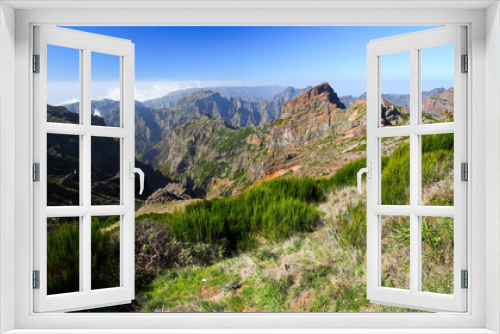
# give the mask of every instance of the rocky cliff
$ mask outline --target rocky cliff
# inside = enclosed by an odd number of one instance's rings
[[[422,100],[422,108],[424,123],[447,122],[453,121],[454,105],[454,88],[452,87],[448,89],[437,94],[431,95],[426,99]]]
[[[328,83],[323,83],[312,88],[306,92],[290,100],[283,105],[280,120],[274,123],[271,142],[271,146],[287,146],[293,149],[304,144],[314,138],[324,138],[335,134],[338,126],[343,124],[348,111]]]

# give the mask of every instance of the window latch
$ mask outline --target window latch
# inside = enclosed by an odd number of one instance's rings
[[[366,173],[368,178],[370,179],[372,175],[371,172],[371,162],[367,162],[367,167],[360,169],[357,174],[357,185],[358,191],[361,195],[362,194],[361,183],[362,178],[362,174]]]
[[[142,195],[144,188],[145,175],[143,171],[139,168],[135,168],[133,162],[130,162],[129,164],[130,178],[133,179],[135,178],[135,173],[139,174],[140,182],[140,189],[139,194]]]

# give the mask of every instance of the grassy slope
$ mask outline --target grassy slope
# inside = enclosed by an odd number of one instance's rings
[[[366,234],[366,204],[354,189],[356,173],[366,162],[362,159],[347,164],[331,178],[280,178],[265,182],[236,197],[197,202],[187,206],[183,212],[144,215],[136,218],[138,222],[151,221],[153,225],[169,227],[168,239],[154,239],[156,243],[169,242],[179,246],[180,255],[188,259],[193,253],[190,249],[209,249],[206,245],[225,245],[211,261],[195,262],[188,260],[157,270],[151,283],[142,280],[142,275],[137,276],[138,291],[135,311],[270,311],[405,311],[409,310],[370,304],[365,295],[366,287],[365,252]],[[425,243],[423,252],[429,266],[424,268],[425,281],[424,290],[449,293],[453,290],[449,285],[453,259],[453,225],[451,219],[430,218],[425,221],[424,228]],[[452,138],[448,134],[423,138],[424,202],[449,206],[453,191],[446,187],[451,186],[453,177]],[[389,286],[405,285],[408,274],[408,228],[399,220],[391,221],[383,238],[383,284]],[[408,199],[404,180],[408,178],[407,161],[408,144],[402,143],[383,159],[383,187],[399,194],[402,202]],[[70,249],[78,232],[77,228],[54,228],[49,235],[49,260],[60,258],[57,251]],[[102,236],[94,247],[108,254],[113,254],[117,244],[114,230],[108,230],[109,222],[93,223],[93,231]],[[114,259],[110,256],[99,258],[100,276],[93,279],[105,284],[114,280],[115,270],[106,273],[105,268],[114,266]],[[68,291],[61,276],[76,277],[72,266],[55,261],[53,271],[62,284],[55,290]]]
[[[319,205],[320,217],[316,231],[295,233],[288,238],[271,241],[269,237],[259,239],[260,243],[252,249],[209,266],[196,266],[163,271],[152,283],[150,289],[139,298],[141,311],[206,312],[216,311],[235,312],[247,311],[282,312],[308,311],[313,312],[344,312],[353,311],[404,312],[412,310],[371,304],[366,298],[366,249],[366,204],[353,188],[355,174],[365,163],[364,158],[350,163],[336,173],[334,177],[326,179],[316,179],[316,185],[323,189],[330,189],[331,193],[324,202]],[[453,226],[451,218],[425,218],[424,223],[424,244],[423,255],[427,264],[424,268],[424,290],[452,294],[452,272]],[[423,139],[424,198],[433,198],[435,203],[442,205],[449,203],[449,196],[443,196],[442,189],[452,184],[452,136],[441,135]],[[408,227],[404,219],[384,218],[385,232],[383,239],[383,286],[408,287],[409,265],[409,248]],[[408,158],[408,144],[402,143],[383,162],[383,187],[394,190],[387,194],[386,202],[407,201],[406,181],[409,172],[406,166]],[[191,215],[190,210],[178,215]]]

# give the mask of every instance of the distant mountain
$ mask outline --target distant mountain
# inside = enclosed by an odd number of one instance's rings
[[[299,89],[291,87],[285,88],[278,86],[263,86],[259,87],[217,87],[227,96],[231,94],[247,96],[256,101],[247,101],[239,97],[225,97],[220,93],[207,90],[193,89],[172,93],[169,97],[174,97],[175,102],[172,107],[158,110],[149,107],[144,103],[135,100],[136,124],[136,157],[142,161],[149,162],[145,155],[148,150],[161,140],[166,133],[181,125],[206,115],[216,119],[221,119],[231,125],[240,127],[260,125],[280,117],[282,104],[294,96],[302,93],[310,88]],[[91,113],[103,120],[106,126],[119,126],[119,101],[105,99],[91,101]],[[72,113],[78,123],[79,102],[62,106]],[[261,99],[255,100],[258,97],[264,97],[271,100],[267,101]],[[278,94],[272,94],[279,89]]]
[[[382,94],[382,98],[388,101],[397,106],[405,108],[406,110],[410,110],[410,94]],[[366,93],[361,94],[363,95],[357,96],[348,95],[344,96],[341,96],[340,99],[347,107],[349,107],[354,104],[357,100],[366,100]],[[447,89],[444,88],[436,88],[429,91],[422,92],[422,99],[424,100],[428,99],[431,95],[438,95],[442,93]]]
[[[261,125],[280,117],[282,104],[297,95],[302,93],[309,88],[297,89],[289,87],[273,97],[271,101],[260,100],[256,101],[246,101],[238,97],[223,97],[220,93],[207,90],[200,90],[189,94],[178,100],[174,107],[165,109],[156,110],[157,118],[160,124],[163,129],[173,129],[180,125],[184,124],[205,115],[215,119],[221,119],[233,126],[241,127]]]
[[[165,96],[155,99],[144,101],[143,104],[148,107],[154,109],[165,109],[173,107],[179,100],[188,95],[198,91],[211,91],[215,93],[218,93],[223,97],[227,99],[234,98],[239,98],[248,102],[255,102],[260,100],[269,101],[273,100],[275,96],[283,91],[286,87],[275,85],[270,85],[268,86],[257,86],[253,87],[243,86],[236,87],[236,86],[211,87],[201,88],[192,88],[175,91]]]
[[[240,98],[228,98],[222,97],[219,93],[206,90],[201,90],[190,94],[179,100],[174,107],[166,109],[157,110],[157,114],[160,120],[163,129],[173,129],[178,126],[205,115],[215,119],[221,119],[234,126],[243,127],[263,124],[278,117],[273,103],[261,100],[254,102],[245,101]]]
[[[120,102],[115,100],[107,99],[101,100],[91,100],[91,111],[92,115],[98,116],[104,120],[106,126],[111,126],[116,127],[120,126],[120,121],[119,117],[120,115]],[[71,112],[75,113],[79,113],[79,102],[68,104],[63,106]],[[99,125],[94,123],[91,125]]]

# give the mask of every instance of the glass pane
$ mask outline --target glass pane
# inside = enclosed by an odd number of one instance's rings
[[[422,145],[422,205],[445,206],[454,206],[454,134],[437,134],[435,135],[424,135],[421,137]]]
[[[410,119],[409,115],[410,77],[410,57],[409,52],[381,56],[381,105],[381,127],[392,126],[409,125]]]
[[[389,137],[381,139],[381,177],[381,205],[410,205],[410,147],[408,135],[401,137]]]
[[[422,291],[449,294],[453,294],[454,288],[454,220],[450,217],[422,217]]]
[[[92,151],[91,156],[91,161],[92,198],[91,205],[118,205],[121,203],[120,198],[120,138],[96,137],[92,137],[91,142]]]
[[[91,228],[91,250],[92,254],[91,281],[91,289],[98,289],[116,287],[120,286],[120,216],[108,216],[106,217],[92,217]]]
[[[436,47],[421,50],[421,74],[422,106],[422,124],[453,122],[454,114],[454,45],[447,45],[445,46]]]
[[[406,216],[381,216],[381,287],[390,287],[404,289],[410,289],[410,218]]]
[[[80,50],[57,46],[47,45],[47,122],[80,124],[79,112],[80,90]]]
[[[100,53],[92,52],[91,57],[91,93],[92,105],[91,103],[92,114],[91,125],[102,126],[120,127],[120,57],[118,56],[104,54]]]
[[[80,291],[79,265],[80,217],[66,217],[64,218],[47,218],[47,293],[48,295]]]
[[[80,181],[79,162],[80,138],[76,135],[48,134],[47,137],[47,206],[65,206],[80,205],[79,186]]]

